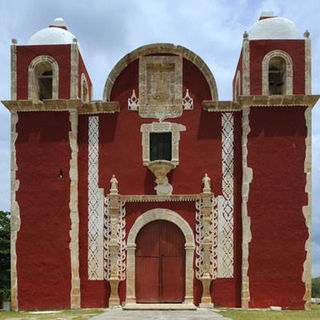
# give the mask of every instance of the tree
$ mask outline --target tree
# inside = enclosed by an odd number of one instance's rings
[[[320,296],[320,277],[316,277],[318,278],[313,278],[312,281],[312,297],[317,298],[319,298]]]
[[[6,300],[10,299],[10,212],[0,211],[0,302]]]

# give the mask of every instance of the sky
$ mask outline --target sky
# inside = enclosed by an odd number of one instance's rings
[[[312,94],[320,94],[320,25],[319,20],[320,0],[267,0],[263,1],[253,0],[86,0],[0,0],[0,100],[10,100],[10,47],[12,38],[16,38],[20,45],[26,44],[32,34],[48,26],[58,17],[63,17],[69,29],[79,40],[83,57],[94,87],[93,96],[94,100],[101,100],[103,96],[103,89],[109,73],[117,62],[125,55],[140,46],[152,43],[165,42],[184,46],[199,55],[206,63],[214,75],[217,85],[219,100],[232,100],[232,81],[242,45],[242,36],[258,19],[262,11],[274,11],[275,15],[282,16],[294,21],[302,38],[305,30],[309,29],[312,42]],[[320,276],[320,102],[313,109],[312,133],[313,163],[313,202],[313,240],[312,244],[313,258],[313,276]],[[0,210],[10,211],[10,114],[5,107],[0,104]]]

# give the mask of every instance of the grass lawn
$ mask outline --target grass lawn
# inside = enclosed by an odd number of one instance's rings
[[[25,319],[34,320],[72,320],[80,320],[89,319],[96,315],[105,311],[104,309],[80,309],[78,310],[69,310],[55,311],[54,313],[38,312],[0,312],[0,320],[12,319],[19,320],[17,319],[27,320]]]
[[[283,320],[297,320],[320,319],[320,305],[312,305],[312,311],[273,311],[269,310],[263,311],[237,310],[225,309],[220,309],[220,314],[226,317],[230,318],[234,320],[276,320],[280,319]]]

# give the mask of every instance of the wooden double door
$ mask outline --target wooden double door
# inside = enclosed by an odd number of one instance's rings
[[[138,234],[136,241],[136,299],[137,303],[178,303],[184,301],[185,289],[185,239],[183,234],[179,228],[174,224],[170,222],[162,220],[158,220],[150,223],[143,227]]]

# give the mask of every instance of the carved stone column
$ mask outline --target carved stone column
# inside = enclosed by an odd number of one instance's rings
[[[210,286],[212,278],[210,267],[210,250],[212,246],[212,236],[210,231],[212,208],[212,200],[213,194],[211,191],[210,179],[207,174],[203,179],[203,191],[201,194],[201,207],[202,217],[203,235],[203,239],[201,244],[202,260],[202,275],[201,280],[203,288],[203,292],[201,300],[200,307],[205,308],[212,308],[213,306],[211,299],[210,290]]]
[[[109,209],[111,232],[111,239],[109,245],[110,254],[111,274],[109,280],[111,291],[109,301],[109,307],[111,308],[120,306],[120,301],[118,293],[118,286],[120,281],[118,274],[118,260],[120,245],[119,247],[118,234],[119,223],[120,211],[120,204],[118,190],[118,182],[114,175],[110,181],[111,185],[109,196],[110,202]]]

